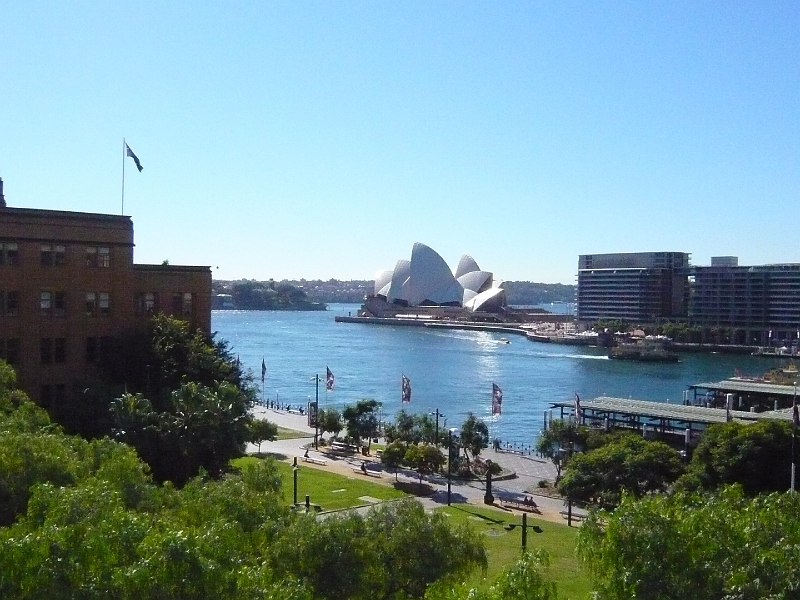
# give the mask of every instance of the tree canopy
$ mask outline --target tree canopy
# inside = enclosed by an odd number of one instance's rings
[[[682,600],[688,598],[766,600],[798,598],[800,588],[800,495],[787,493],[763,494],[750,499],[736,486],[720,489],[718,493],[702,495],[686,493],[648,496],[639,500],[628,494],[613,512],[600,511],[591,515],[581,528],[579,539],[579,554],[591,570],[599,600]]]
[[[788,423],[764,420],[749,424],[733,422],[712,425],[705,431],[693,453],[687,472],[678,483],[679,488],[713,490],[722,485],[739,483],[746,494],[753,495],[766,492],[787,490],[790,484],[791,462],[791,427]]]
[[[612,507],[617,505],[625,491],[636,497],[641,497],[647,494],[664,491],[684,472],[680,457],[676,451],[662,442],[646,441],[633,433],[611,438],[608,443],[587,452],[574,454],[569,460],[565,474],[559,484],[559,489],[568,499],[604,507]]]

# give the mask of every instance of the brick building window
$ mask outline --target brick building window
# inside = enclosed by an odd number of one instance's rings
[[[7,291],[6,294],[5,305],[6,313],[5,311],[6,316],[19,316],[19,305],[20,297],[18,291]]]
[[[60,266],[66,264],[66,248],[64,245],[52,244],[42,244],[40,248],[40,261],[42,266]]]
[[[0,360],[4,360],[11,365],[17,365],[19,362],[19,339],[15,338],[4,339],[0,338]]]
[[[41,291],[40,294],[40,311],[42,315],[50,315],[52,310],[52,292],[48,291]]]
[[[183,293],[182,296],[182,304],[181,306],[183,316],[191,316],[193,313],[193,293]]]
[[[85,359],[86,363],[96,363],[98,360],[98,337],[86,337]]]
[[[0,265],[19,265],[19,253],[18,244],[15,242],[8,242],[0,241]]]
[[[63,317],[66,313],[66,292],[62,291],[56,291],[53,295],[53,315]]]
[[[86,263],[87,267],[108,268],[110,265],[110,247],[86,246]]]
[[[51,364],[53,361],[53,338],[41,338],[40,343],[40,360],[41,364]]]
[[[67,353],[67,349],[66,338],[55,338],[53,341],[53,362],[62,364],[66,363]]]
[[[106,292],[86,292],[86,314],[90,316],[108,316],[110,313],[110,295]]]
[[[156,310],[157,306],[157,297],[155,293],[152,292],[140,293],[135,296],[135,311],[137,315],[153,314]]]
[[[193,293],[174,293],[172,300],[172,314],[174,315],[191,316],[193,308]]]

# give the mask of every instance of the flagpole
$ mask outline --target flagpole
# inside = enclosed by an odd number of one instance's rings
[[[122,166],[123,166],[122,173],[122,188],[121,211],[121,215],[124,215],[124,197],[125,175],[125,157],[126,159],[125,147],[126,145],[125,138],[123,138],[123,146],[122,159],[123,157]]]

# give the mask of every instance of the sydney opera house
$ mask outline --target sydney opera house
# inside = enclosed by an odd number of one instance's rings
[[[462,256],[454,273],[437,252],[422,243],[414,243],[410,260],[400,259],[393,269],[379,272],[375,278],[374,294],[368,297],[363,309],[374,315],[401,312],[407,308],[423,309],[432,314],[439,312],[450,314],[459,312],[468,313],[495,313],[503,311],[506,306],[506,295],[501,283],[495,281],[491,272],[481,270],[474,259],[466,254]]]

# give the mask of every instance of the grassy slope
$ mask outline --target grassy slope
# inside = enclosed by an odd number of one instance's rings
[[[438,509],[449,516],[453,523],[467,522],[484,534],[489,564],[486,574],[476,571],[467,583],[470,587],[487,588],[502,571],[512,565],[521,553],[521,528],[509,532],[503,527],[510,523],[521,524],[521,516],[488,507],[461,504]],[[538,533],[528,530],[528,549],[543,548],[550,554],[551,563],[547,577],[557,583],[560,599],[583,600],[588,597],[590,586],[588,576],[582,569],[574,553],[579,529],[568,527],[564,524],[528,518],[528,526],[537,525],[544,531]],[[365,496],[386,500],[404,497],[406,494],[388,486],[301,465],[298,475],[298,501],[303,502],[306,494],[311,495],[311,502],[320,505],[323,510],[336,510],[369,504],[359,498]],[[293,489],[292,465],[282,462],[276,462],[281,476],[285,499],[290,503]],[[249,461],[260,460],[254,457],[246,457],[234,460],[233,465],[239,467]]]

